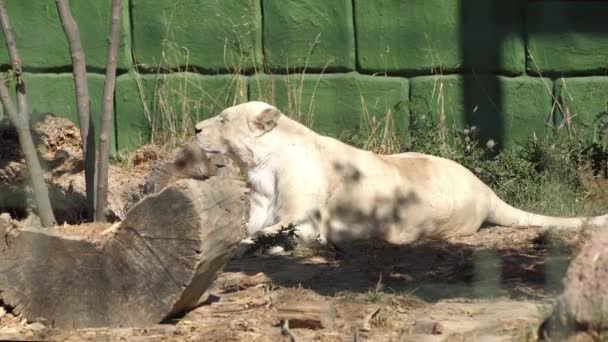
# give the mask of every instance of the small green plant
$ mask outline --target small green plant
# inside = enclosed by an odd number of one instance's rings
[[[377,113],[372,113],[369,109],[365,99],[363,95],[360,95],[362,108],[361,127],[356,133],[347,132],[340,138],[348,143],[363,149],[375,152],[381,154],[392,154],[402,152],[405,148],[405,140],[400,135],[395,126],[395,121],[392,114],[400,110],[399,106],[404,104],[399,104],[393,108],[385,108],[383,112]]]
[[[384,295],[383,293],[375,290],[369,290],[367,294],[367,300],[372,303],[377,303],[381,301],[383,299]]]
[[[384,297],[385,294],[382,290],[383,287],[382,282],[382,272],[379,277],[378,281],[374,289],[368,291],[367,296],[367,300],[373,303],[377,303],[381,301]]]
[[[254,249],[259,250],[265,250],[269,249],[273,247],[279,246],[283,247],[285,251],[292,251],[296,248],[297,244],[296,235],[296,226],[291,222],[287,227],[283,226],[280,230],[273,234],[265,235],[260,235],[253,238],[254,245]]]

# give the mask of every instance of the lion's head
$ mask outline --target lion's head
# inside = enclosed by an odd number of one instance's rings
[[[275,128],[282,114],[277,108],[265,102],[251,101],[224,109],[220,114],[200,122],[195,126],[197,143],[201,149],[210,154],[221,154],[226,155],[233,159],[243,168],[249,168],[254,165],[255,161],[254,149],[256,140]]]

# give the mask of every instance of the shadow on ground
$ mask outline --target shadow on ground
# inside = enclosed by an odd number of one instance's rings
[[[385,293],[413,295],[428,302],[435,302],[443,299],[460,298],[480,299],[484,298],[503,297],[527,299],[541,299],[557,294],[561,289],[561,280],[568,266],[576,239],[567,238],[572,246],[562,244],[557,246],[537,229],[491,228],[481,230],[478,234],[465,238],[451,239],[447,241],[424,241],[409,245],[394,245],[377,241],[355,246],[346,253],[340,253],[333,250],[319,250],[314,256],[302,257],[289,256],[279,257],[257,257],[232,260],[225,268],[224,273],[243,273],[249,277],[263,272],[273,284],[283,287],[300,287],[310,289],[325,297],[355,293],[364,293],[371,297]]]

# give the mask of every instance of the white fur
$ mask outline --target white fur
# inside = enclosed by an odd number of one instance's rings
[[[387,156],[357,149],[332,138],[319,135],[282,114],[275,107],[263,102],[250,102],[228,108],[217,116],[197,124],[197,140],[200,147],[208,153],[222,153],[231,157],[247,172],[251,203],[248,230],[250,235],[271,233],[292,222],[298,225],[298,233],[303,242],[314,240],[317,236],[337,242],[365,238],[379,238],[396,243],[410,242],[422,236],[445,237],[471,234],[477,231],[484,221],[504,226],[529,225],[571,227],[583,225],[607,225],[608,216],[589,218],[562,218],[537,215],[516,209],[503,202],[492,191],[467,169],[452,161],[418,153],[405,153]]]

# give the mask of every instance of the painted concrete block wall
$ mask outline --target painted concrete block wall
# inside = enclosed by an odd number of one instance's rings
[[[284,73],[288,68],[302,71],[305,67],[308,71],[319,72],[325,70],[336,71],[350,71],[355,70],[355,38],[352,11],[352,0],[334,0],[330,1],[320,0],[295,1],[273,0],[263,0],[264,16],[264,45],[266,53],[268,67],[274,72]]]
[[[411,115],[418,117],[430,117],[436,122],[444,121],[448,128],[461,128],[476,126],[479,130],[479,136],[483,141],[492,140],[507,147],[515,147],[517,143],[535,134],[541,136],[547,133],[545,122],[552,109],[552,80],[525,76],[511,77],[484,75],[464,74],[445,76],[428,76],[416,77],[411,80]]]
[[[506,1],[500,0],[408,0],[381,0],[375,1],[355,0],[355,19],[357,35],[358,61],[360,68],[365,72],[383,72],[403,74],[423,74],[459,71],[465,69],[519,75],[524,71],[524,21],[525,1],[517,0]]]
[[[555,92],[561,103],[556,114],[560,116],[558,122],[567,117],[577,128],[586,133],[592,141],[598,142],[598,131],[601,127],[601,122],[605,123],[608,118],[608,77],[602,76],[592,76],[590,77],[582,77],[562,78],[555,81]]]
[[[607,110],[608,74],[608,1],[463,0],[179,0],[123,0],[121,44],[115,106],[115,149],[120,150],[134,148],[150,139],[150,124],[160,125],[162,116],[191,117],[196,120],[218,113],[223,107],[249,99],[266,100],[312,124],[317,131],[339,137],[362,128],[365,112],[380,118],[390,110],[403,139],[407,139],[410,119],[429,115],[437,121],[441,112],[458,127],[479,125],[484,139],[498,139],[503,146],[509,147],[532,134],[547,134],[566,117],[592,137],[597,127],[596,117]],[[27,0],[8,0],[6,4],[27,73],[30,107],[38,111],[52,111],[61,116],[76,118],[69,54],[53,1]],[[91,81],[93,108],[98,107],[106,55],[110,0],[79,0],[69,2],[82,34]],[[4,46],[0,46],[0,63],[5,71],[8,61]]]
[[[24,67],[40,72],[50,71],[55,72],[70,72],[71,68],[70,54],[64,32],[61,25],[54,1],[40,0],[5,1],[6,8]],[[83,48],[86,53],[86,60],[88,68],[92,71],[103,73],[107,60],[107,39],[110,21],[110,6],[111,0],[70,1],[71,11],[79,27]],[[124,71],[131,67],[129,28],[128,21],[121,28],[121,43],[118,56],[118,68]],[[7,54],[3,36],[0,34],[0,61],[1,65],[7,65],[9,60]],[[124,18],[128,18],[128,2],[125,1],[122,10]]]
[[[608,69],[608,25],[606,19],[608,15],[608,2],[581,1],[571,2],[537,2],[529,4],[527,16],[528,20],[528,70],[559,76],[568,75],[604,75]]]
[[[154,70],[159,66],[168,69],[190,66],[204,73],[212,73],[238,71],[250,72],[255,68],[260,69],[262,64],[261,6],[259,0],[223,0],[219,1],[183,0],[130,0],[131,7],[134,47],[134,58],[136,63]]]
[[[408,80],[404,78],[360,75],[356,73],[347,73],[323,76],[315,75],[300,76],[296,75],[260,75],[250,78],[248,84],[250,100],[263,100],[274,104],[293,117],[300,117],[303,122],[311,124],[314,129],[323,134],[327,134],[338,137],[345,133],[354,133],[364,128],[363,115],[374,116],[379,123],[390,113],[395,126],[401,133],[405,142],[409,125],[408,86]]]
[[[118,77],[116,85],[116,124],[119,128],[118,143],[119,149],[133,150],[149,140],[152,126],[172,129],[175,122],[182,122],[186,119],[196,122],[217,114],[225,107],[247,100],[246,82],[241,77],[230,75],[223,75],[207,76],[189,72],[162,74],[158,75],[130,73]]]

